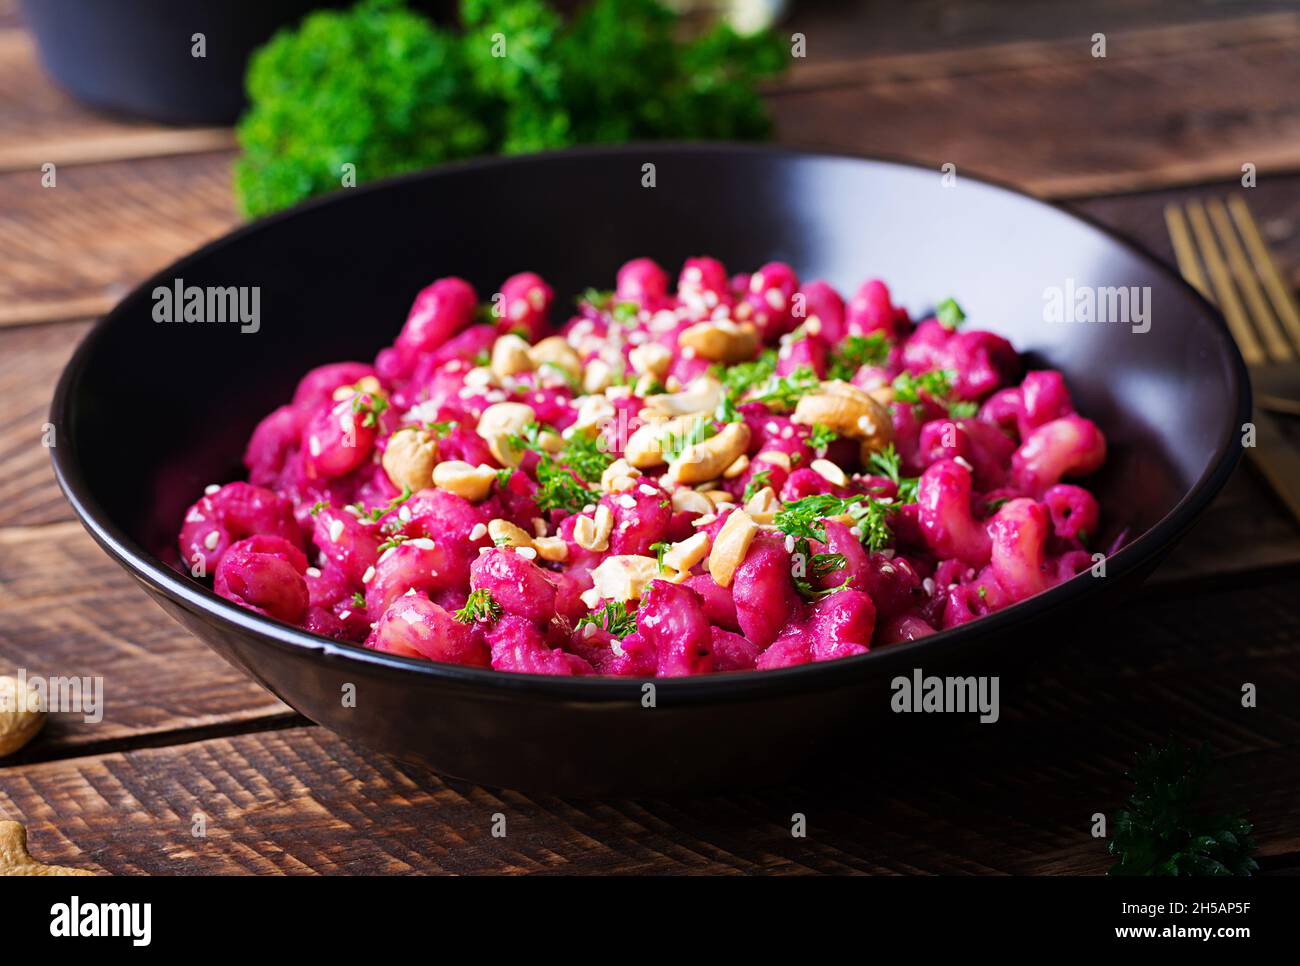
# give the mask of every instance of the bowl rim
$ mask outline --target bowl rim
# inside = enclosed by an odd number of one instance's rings
[[[1252,400],[1247,368],[1220,312],[1164,259],[1085,214],[992,179],[964,172],[962,178],[1047,208],[1093,229],[1182,289],[1206,315],[1224,350],[1222,357],[1236,404],[1204,471],[1166,515],[1106,560],[1107,576],[1098,581],[1085,572],[1022,601],[971,622],[861,655],[770,670],[724,672],[680,678],[591,676],[565,677],[493,670],[398,656],[319,636],[304,629],[239,607],[170,567],[115,525],[90,491],[76,455],[75,437],[68,433],[50,449],[56,480],[83,526],[105,552],[154,593],[192,613],[224,624],[226,629],[295,655],[409,675],[413,687],[423,678],[501,693],[529,692],[543,698],[593,703],[641,701],[644,683],[653,682],[656,695],[676,705],[742,700],[851,686],[901,663],[918,669],[925,661],[947,657],[967,644],[1040,619],[1101,592],[1106,585],[1155,562],[1221,490],[1242,456],[1242,446],[1232,444],[1239,426],[1250,419]],[[50,407],[50,421],[58,428],[66,427],[73,394],[100,338],[125,315],[125,306],[195,261],[316,208],[362,202],[357,199],[411,182],[474,171],[637,156],[641,161],[654,154],[717,155],[721,161],[738,154],[777,159],[854,161],[931,172],[934,167],[915,160],[847,152],[806,149],[789,145],[707,141],[703,142],[637,142],[614,146],[591,146],[516,156],[493,156],[450,163],[333,192],[239,226],[179,258],[133,287],[82,339],[61,374]]]

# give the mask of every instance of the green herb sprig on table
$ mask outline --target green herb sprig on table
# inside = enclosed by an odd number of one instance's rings
[[[1123,809],[1117,813],[1108,851],[1119,858],[1107,873],[1111,875],[1250,875],[1259,869],[1252,856],[1255,850],[1251,823],[1239,815],[1211,816],[1201,813],[1201,799],[1211,776],[1208,752],[1205,748],[1194,751],[1176,742],[1159,749],[1152,747],[1140,753],[1129,776],[1135,785]]]
[[[695,40],[678,40],[676,15],[655,0],[594,0],[567,23],[542,0],[461,0],[460,31],[437,26],[396,0],[365,0],[349,11],[315,11],[294,28],[282,30],[252,56],[246,78],[250,106],[236,129],[243,155],[235,164],[235,187],[244,213],[261,216],[321,193],[451,160],[496,152],[519,153],[586,143],[611,143],[668,138],[752,140],[769,136],[771,124],[756,83],[783,70],[791,59],[785,42],[772,32],[742,37],[723,24]]]

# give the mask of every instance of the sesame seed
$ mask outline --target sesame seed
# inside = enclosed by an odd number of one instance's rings
[[[922,583],[922,587],[927,595],[932,597],[934,595],[936,588],[935,581],[931,578],[927,577]]]
[[[781,432],[781,439],[788,439],[792,438],[794,431],[791,426],[786,426]]]
[[[211,484],[204,488],[205,495],[212,495],[220,491],[221,486],[217,484]]]
[[[369,566],[363,575],[362,580],[363,583],[369,583],[375,575],[375,569],[373,566]]]
[[[638,488],[641,493],[648,496],[655,496],[658,492],[656,488],[652,485],[643,483]]]
[[[963,457],[961,455],[954,457],[954,462],[961,466],[969,471],[973,472],[973,466]]]
[[[213,530],[204,539],[204,546],[209,550],[215,550],[220,541],[220,535],[219,531]]]
[[[619,497],[617,501],[620,507],[627,509],[635,509],[637,504],[636,499],[629,494],[624,494]]]
[[[537,553],[536,549],[531,547],[522,546],[516,548],[516,553],[520,556],[530,560],[537,558]]]
[[[318,437],[313,434],[309,439],[309,451],[312,456],[315,457],[319,456],[321,452],[321,444]]]
[[[398,517],[403,522],[409,522],[411,519],[411,511],[408,506],[402,505],[398,511]]]
[[[469,537],[471,541],[477,541],[487,534],[487,528],[485,524],[480,522],[474,526],[470,532]]]
[[[328,534],[331,542],[337,543],[343,532],[344,526],[342,519],[334,519],[329,526]]]
[[[788,552],[793,552],[795,544],[794,536],[786,536],[784,543],[784,549]]]
[[[340,620],[346,621],[351,615],[351,610],[345,610],[338,615]]]
[[[387,548],[379,557],[377,561],[381,564],[383,563],[397,551],[397,546]]]
[[[308,577],[317,578],[321,577],[322,573],[320,569],[316,567],[308,567],[305,572]]]
[[[419,538],[409,541],[410,545],[422,550],[431,550],[435,549],[435,541],[429,538],[425,537],[423,538]]]

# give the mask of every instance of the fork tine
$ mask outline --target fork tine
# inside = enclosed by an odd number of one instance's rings
[[[1294,346],[1300,350],[1300,309],[1293,294],[1285,282],[1247,204],[1238,196],[1231,196],[1228,202],[1228,206],[1249,252],[1251,259]]]
[[[1250,265],[1229,219],[1226,207],[1221,199],[1215,198],[1207,203],[1209,215],[1238,287],[1245,297],[1248,318],[1252,321],[1266,348],[1268,355],[1276,362],[1290,362],[1294,357],[1293,349],[1278,324],[1261,288],[1260,283]]]
[[[1192,230],[1212,280],[1217,304],[1222,311],[1231,333],[1248,365],[1256,365],[1265,362],[1265,355],[1253,328],[1247,320],[1216,243],[1204,209],[1199,201],[1194,200],[1187,202],[1187,211]]]
[[[1183,212],[1177,203],[1170,203],[1165,206],[1164,213],[1179,269],[1185,280],[1195,287],[1207,300],[1214,302],[1214,297],[1206,283]]]

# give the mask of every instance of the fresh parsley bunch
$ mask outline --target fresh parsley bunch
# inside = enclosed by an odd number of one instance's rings
[[[345,164],[353,164],[358,181],[371,180],[490,150],[491,134],[483,119],[488,100],[471,84],[461,41],[398,4],[384,0],[367,0],[350,11],[321,10],[306,17],[298,28],[279,32],[253,56],[245,79],[251,106],[238,125],[237,136],[244,153],[234,167],[235,187],[245,214],[262,215],[341,186]]]
[[[784,42],[769,32],[744,38],[725,25],[686,43],[675,38],[676,15],[655,0],[594,0],[568,24],[542,0],[461,0],[462,32],[439,28],[394,0],[365,0],[349,11],[319,11],[277,35],[253,56],[246,80],[251,105],[236,130],[244,154],[235,165],[235,187],[246,215],[259,216],[342,186],[345,164],[354,164],[357,183],[493,151],[519,153],[586,143],[615,143],[641,139],[757,139],[770,134],[770,119],[755,86],[761,79],[780,72],[789,61]]]
[[[1209,775],[1208,750],[1193,751],[1180,744],[1172,743],[1161,749],[1150,748],[1138,755],[1136,765],[1129,775],[1135,785],[1124,809],[1118,812],[1108,851],[1119,858],[1109,871],[1109,875],[1250,875],[1257,870],[1251,823],[1240,816],[1205,816],[1198,807]]]

